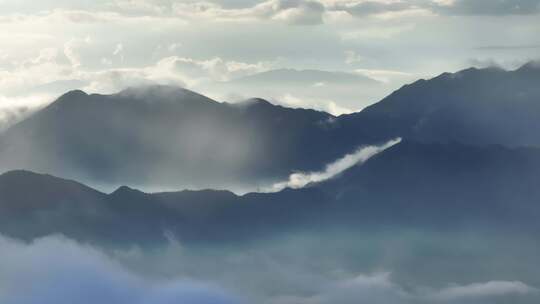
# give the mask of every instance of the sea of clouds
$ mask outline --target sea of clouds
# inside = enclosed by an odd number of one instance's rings
[[[381,269],[363,273],[355,273],[343,267],[339,260],[346,260],[346,252],[339,252],[342,246],[335,242],[328,243],[335,251],[321,248],[321,253],[310,253],[317,239],[312,236],[300,235],[278,241],[270,241],[266,244],[260,243],[232,250],[220,248],[187,248],[173,240],[164,248],[147,250],[139,248],[112,250],[81,243],[59,236],[49,236],[27,242],[0,236],[0,302],[6,304],[84,304],[107,303],[152,304],[192,303],[199,304],[237,304],[252,303],[289,304],[308,303],[312,304],[349,303],[396,304],[459,304],[532,303],[538,300],[540,294],[538,289],[522,281],[497,279],[459,284],[450,282],[436,287],[426,285],[402,283],[392,272]],[[395,238],[386,245],[397,244]]]

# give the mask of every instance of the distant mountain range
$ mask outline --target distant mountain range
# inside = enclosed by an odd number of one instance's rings
[[[87,94],[81,91],[69,91],[49,106],[0,134],[0,167],[3,171],[24,169],[77,179],[95,185],[132,185],[145,189],[216,188],[248,191],[287,178],[292,172],[322,170],[324,166],[364,145],[381,143],[396,137],[423,143],[461,143],[469,145],[539,146],[540,138],[536,132],[540,126],[540,68],[531,63],[513,71],[492,68],[464,70],[453,74],[445,73],[429,80],[420,80],[401,88],[379,102],[357,113],[336,117],[323,112],[277,106],[261,99],[254,99],[238,104],[220,103],[199,94],[180,88],[161,86],[128,89],[113,95]]]
[[[318,84],[337,84],[339,85],[354,84],[379,85],[380,83],[374,79],[358,74],[343,72],[336,72],[317,70],[306,70],[284,69],[276,69],[241,78],[233,81],[248,85],[253,84],[263,85],[269,83],[274,83],[279,82],[285,86],[297,84],[301,84],[307,86],[312,86]]]
[[[300,103],[308,104],[318,109],[329,111],[328,102],[334,102],[340,105],[341,111],[350,110],[358,110],[384,97],[385,93],[393,89],[392,85],[366,76],[359,73],[307,69],[303,70],[291,69],[275,69],[247,76],[202,86],[200,90],[209,92],[237,100],[241,96],[250,97],[254,96],[266,98],[275,103],[287,104],[294,104],[294,100],[287,99],[298,99]],[[338,115],[344,113],[337,113],[335,109],[332,114]]]

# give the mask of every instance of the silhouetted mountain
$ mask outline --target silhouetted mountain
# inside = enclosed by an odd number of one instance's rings
[[[497,68],[476,69],[472,68],[455,73],[444,73],[430,80],[420,80],[401,88],[379,102],[359,112],[343,118],[342,122],[346,130],[357,128],[369,128],[380,136],[391,135],[427,142],[449,142],[453,141],[471,144],[501,144],[509,146],[540,145],[540,137],[536,131],[540,128],[540,69],[537,64],[531,62],[514,71],[507,71]]]
[[[403,142],[379,154],[360,166],[353,167],[337,178],[302,189],[286,189],[277,193],[254,193],[238,196],[226,191],[188,191],[148,194],[126,187],[121,187],[109,195],[97,192],[74,182],[28,172],[10,172],[0,176],[0,205],[3,211],[0,217],[1,232],[27,238],[58,232],[79,239],[109,243],[141,243],[162,241],[167,231],[185,242],[230,241],[255,238],[301,229],[317,230],[346,225],[352,229],[369,229],[382,225],[437,229],[456,228],[472,225],[488,230],[500,230],[517,229],[526,234],[536,234],[540,228],[537,219],[540,214],[540,190],[536,185],[540,177],[540,150],[533,148],[512,149],[501,146],[476,147],[459,144],[422,144],[411,142]]]
[[[88,95],[81,91],[73,91],[64,95],[48,107],[10,129],[0,136],[0,167],[5,170],[22,168],[59,175],[102,184],[125,184],[151,186],[158,186],[162,188],[241,188],[247,184],[251,187],[264,180],[283,178],[293,170],[311,170],[322,167],[325,163],[347,152],[350,147],[338,147],[334,149],[331,143],[336,135],[332,130],[331,123],[332,115],[311,110],[291,109],[273,105],[264,101],[251,101],[241,104],[220,103],[190,91],[171,87],[156,86],[137,89],[129,89],[114,95]]]

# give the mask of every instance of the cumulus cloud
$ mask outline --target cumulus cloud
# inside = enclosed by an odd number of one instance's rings
[[[406,11],[423,10],[441,14],[482,15],[493,15],[534,14],[539,12],[539,0],[508,0],[502,1],[480,0],[331,0],[248,0],[241,1],[235,0],[214,1],[200,0],[181,1],[163,0],[126,0],[96,1],[90,4],[80,1],[72,1],[68,4],[55,1],[41,1],[38,6],[28,0],[21,0],[18,8],[26,8],[26,11],[40,12],[48,9],[59,17],[74,22],[112,21],[124,18],[135,18],[148,16],[161,17],[173,17],[178,16],[193,20],[200,18],[212,21],[278,20],[294,24],[318,24],[322,22],[324,13],[344,12],[359,17],[397,13]],[[14,9],[9,4],[5,4],[6,9]],[[50,6],[56,6],[56,10],[51,10]]]
[[[291,188],[295,189],[304,187],[309,184],[319,182],[330,179],[339,174],[352,167],[363,163],[375,155],[400,142],[402,139],[396,139],[379,146],[368,146],[359,148],[358,150],[339,159],[327,165],[324,171],[316,172],[309,172],[305,173],[299,172],[291,174],[288,180],[286,181],[276,183],[264,191],[275,192],[280,191],[286,188]]]
[[[64,44],[64,53],[73,67],[77,68],[81,66],[81,59],[79,53],[79,49],[91,43],[91,39],[90,37],[86,37],[82,39],[80,38],[72,39]]]
[[[207,59],[198,60],[193,58],[174,56],[168,56],[160,59],[154,64],[143,67],[123,68],[108,69],[95,72],[88,72],[82,71],[78,73],[78,77],[90,83],[85,89],[91,92],[108,93],[113,93],[121,90],[127,87],[152,84],[160,84],[180,86],[194,89],[201,85],[229,80],[238,77],[245,76],[268,70],[272,67],[273,63],[269,62],[262,62],[250,63],[235,61],[228,61],[218,57]],[[203,94],[210,94],[211,92],[203,92]],[[108,60],[103,63],[107,64]]]
[[[306,25],[310,25],[319,24],[323,22],[323,18],[322,17],[325,10],[323,5],[316,1],[292,1],[281,1],[277,2],[277,7],[276,11],[279,11],[273,17],[273,19],[278,20],[283,20],[288,23],[293,24]]]
[[[272,98],[273,103],[283,105],[287,107],[296,108],[310,108],[326,112],[331,114],[337,116],[344,114],[349,114],[355,111],[346,108],[331,100],[317,99],[305,97],[299,97],[295,95],[288,93],[290,94],[285,94],[277,98]],[[313,88],[323,88],[327,85],[323,82],[318,82],[313,84]]]
[[[34,87],[60,80],[65,80],[69,79],[72,68],[69,64],[67,58],[63,56],[59,50],[55,48],[45,48],[40,50],[37,56],[33,56],[26,60],[12,61],[13,69],[0,70],[0,89],[3,95],[27,95]]]
[[[407,12],[430,12],[435,14],[452,15],[491,15],[495,16],[508,15],[517,15],[538,14],[540,11],[540,0],[506,0],[502,1],[482,0],[421,0],[417,1],[381,0],[321,0],[326,6],[327,10],[338,11],[344,11],[355,17],[365,17],[375,15],[384,15],[395,16]]]
[[[98,250],[88,246],[82,245],[61,237],[46,237],[27,244],[0,236],[0,297],[0,302],[6,304],[40,304],[44,303],[67,304],[123,303],[142,304],[189,303],[212,304],[232,304],[241,303],[238,299],[218,287],[185,279],[157,280],[136,275],[127,270]]]
[[[189,19],[202,18],[209,20],[241,21],[250,20],[280,20],[290,24],[307,24],[311,25],[323,23],[325,14],[331,15],[342,12],[360,18],[378,16],[394,18],[401,15],[415,14],[470,15],[515,15],[536,14],[540,12],[540,2],[536,0],[516,0],[498,1],[484,0],[480,1],[474,0],[413,0],[409,1],[389,0],[267,0],[247,6],[228,8],[214,2],[200,1],[193,1],[172,4],[172,11],[178,15]],[[152,5],[148,2],[130,0],[132,1],[120,1],[120,7],[127,11],[132,11],[137,8],[148,13],[165,12],[170,10],[163,5]],[[125,6],[128,2],[133,4],[130,6]]]
[[[108,9],[116,10],[130,14],[144,15],[147,14],[156,15],[160,15],[167,14],[171,12],[171,1],[163,1],[141,0],[115,0],[107,3]]]
[[[249,63],[234,61],[227,61],[219,57],[203,60],[198,60],[191,58],[174,56],[161,59],[157,64],[158,67],[183,74],[196,81],[200,79],[209,79],[217,81],[226,81],[235,78],[249,75],[269,70],[272,66],[272,63],[268,62]]]
[[[333,3],[335,4],[331,7],[335,10],[341,10],[345,11],[354,16],[358,17],[362,17],[379,14],[395,12],[399,12],[415,8],[414,1],[340,1]]]
[[[256,62],[252,63],[229,60],[225,60],[219,57],[198,60],[193,58],[176,56],[164,57],[149,65],[137,67],[122,67],[112,68],[113,60],[106,57],[102,58],[100,62],[108,68],[95,70],[83,68],[83,64],[80,53],[81,49],[90,46],[92,39],[88,38],[72,39],[65,44],[62,52],[56,48],[44,48],[35,56],[17,63],[17,68],[10,71],[0,70],[0,88],[5,95],[0,95],[0,120],[4,128],[10,123],[24,116],[15,114],[40,107],[54,100],[55,97],[72,89],[83,89],[89,92],[109,94],[117,92],[128,87],[155,84],[173,85],[195,89],[198,85],[224,81],[269,70],[274,64],[273,62]],[[122,43],[117,43],[110,54],[124,62],[124,47]],[[211,94],[203,90],[203,94]]]
[[[178,15],[188,18],[203,18],[215,21],[275,20],[291,24],[302,25],[322,24],[325,7],[320,2],[313,0],[267,0],[250,7],[236,8],[225,8],[216,3],[204,2],[196,2],[178,3],[174,4],[173,9]]]

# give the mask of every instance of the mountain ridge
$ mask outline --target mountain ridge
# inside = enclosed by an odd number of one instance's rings
[[[112,95],[87,94],[81,91],[69,91],[48,107],[0,134],[0,169],[5,170],[23,168],[72,178],[90,183],[129,184],[152,188],[193,188],[250,189],[259,185],[286,179],[293,171],[310,172],[323,170],[326,165],[364,145],[378,144],[397,137],[420,142],[459,142],[471,145],[540,146],[540,139],[533,130],[540,129],[540,90],[537,85],[540,80],[540,70],[532,63],[512,71],[493,68],[464,70],[454,73],[443,73],[429,80],[419,80],[397,90],[379,102],[356,113],[336,117],[324,112],[278,106],[263,99],[252,99],[240,104],[221,103],[189,90],[168,86],[152,86],[128,89]]]
[[[239,196],[229,191],[209,190],[147,193],[124,186],[108,194],[101,193],[78,183],[74,191],[71,181],[24,171],[12,172],[0,175],[0,230],[10,235],[30,239],[51,233],[62,233],[80,240],[122,244],[163,242],[163,231],[169,231],[185,242],[203,243],[208,241],[233,242],[240,240],[253,240],[263,235],[275,235],[293,229],[316,229],[320,227],[375,227],[387,225],[409,227],[428,227],[437,231],[480,223],[484,229],[508,229],[534,235],[540,228],[535,220],[540,214],[540,191],[536,185],[540,175],[540,148],[510,148],[502,146],[482,147],[459,144],[431,144],[403,141],[373,157],[360,166],[354,166],[332,179],[297,189],[288,188],[276,193],[249,193]],[[27,176],[24,183],[14,184],[7,181],[17,175]],[[31,181],[34,175],[52,182],[52,187],[46,183],[36,184]],[[80,224],[85,223],[81,232]]]

